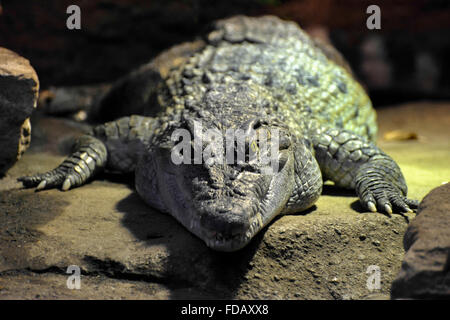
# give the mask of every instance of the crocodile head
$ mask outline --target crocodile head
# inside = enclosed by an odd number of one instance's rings
[[[283,209],[293,189],[294,157],[292,138],[287,128],[279,124],[271,124],[267,121],[259,119],[245,121],[239,125],[240,131],[235,131],[231,156],[227,147],[230,137],[218,124],[208,126],[199,131],[195,123],[189,122],[177,136],[172,132],[171,139],[159,144],[149,155],[141,167],[153,166],[153,178],[147,178],[141,172],[137,172],[137,188],[142,197],[153,206],[167,211],[189,230],[200,238],[210,247],[219,251],[234,251],[243,247],[267,224]],[[154,189],[150,190],[142,187],[146,180],[156,180]],[[196,159],[196,146],[199,136],[203,138],[198,145],[202,156]],[[148,194],[155,193],[157,188],[158,197],[150,199]],[[268,158],[260,159],[267,150],[271,150]],[[268,132],[272,133],[271,137],[264,136]],[[223,140],[219,139],[222,133]]]

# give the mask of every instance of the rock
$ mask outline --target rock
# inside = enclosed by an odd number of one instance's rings
[[[39,83],[37,75],[28,60],[7,49],[0,47],[0,151],[0,176],[4,175],[9,168],[17,161],[29,146],[31,139],[31,126],[29,118],[33,110],[36,106],[39,87]]]
[[[419,207],[417,217],[412,221],[407,230],[404,237],[404,246],[407,251],[404,260],[402,264],[402,268],[392,286],[391,296],[395,299],[404,298],[427,298],[431,299],[438,298],[450,299],[450,183],[446,184],[434,189],[424,198]]]

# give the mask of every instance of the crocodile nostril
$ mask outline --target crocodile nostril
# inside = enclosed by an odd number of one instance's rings
[[[224,238],[230,238],[236,235],[244,235],[250,226],[249,222],[250,218],[251,210],[246,210],[235,205],[229,205],[223,205],[219,207],[211,208],[204,208],[205,210],[200,219],[200,223],[204,230],[217,232],[217,234],[221,234]]]
[[[233,208],[233,206],[232,204],[228,202],[229,203],[222,203],[217,205],[217,212],[222,213],[230,212]]]

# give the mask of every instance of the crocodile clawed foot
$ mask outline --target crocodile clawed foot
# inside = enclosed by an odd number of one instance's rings
[[[76,147],[77,151],[75,152],[56,168],[45,173],[22,177],[16,179],[22,182],[25,188],[31,188],[35,187],[36,191],[60,187],[62,191],[85,184],[98,170],[104,168],[107,158],[107,153],[105,145],[99,140],[91,136],[86,135],[80,137],[77,141]]]
[[[397,213],[401,214],[406,213],[412,213],[418,206],[418,201],[407,198],[399,188],[387,181],[381,180],[367,180],[365,184],[364,180],[359,184],[356,190],[360,198],[360,201],[365,209],[367,209],[372,212],[378,212],[386,214],[389,216],[393,213]]]
[[[58,168],[42,174],[38,174],[30,176],[24,176],[16,179],[21,182],[25,188],[31,188],[35,187],[37,191],[54,188],[61,186],[61,185],[66,178],[66,172],[61,168]]]

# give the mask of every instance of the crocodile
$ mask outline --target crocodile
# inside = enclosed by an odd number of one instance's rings
[[[341,55],[332,46],[312,38],[295,23],[272,16],[253,17],[235,16],[216,21],[202,38],[187,45],[179,45],[161,54],[152,62],[119,81],[101,100],[106,105],[116,102],[134,113],[93,127],[91,131],[77,139],[72,154],[58,167],[48,172],[19,178],[25,187],[34,187],[38,190],[60,187],[63,191],[85,184],[102,170],[124,173],[134,172],[136,191],[148,205],[171,215],[212,249],[220,251],[236,251],[246,246],[257,233],[279,215],[304,211],[312,207],[321,194],[324,181],[332,181],[336,186],[354,190],[365,210],[387,214],[412,212],[418,206],[418,201],[407,198],[407,186],[398,164],[375,145],[377,131],[376,114],[368,96]],[[181,142],[172,135],[180,129],[192,136],[206,138],[199,146],[193,139],[184,155],[191,159],[196,148],[207,149],[207,129],[224,134],[229,128],[249,132],[276,132],[278,138],[266,142],[271,147],[276,146],[277,170],[264,170],[268,165],[249,159],[247,152],[262,152],[261,139],[245,137],[252,148],[244,148],[244,161],[201,161],[174,163],[173,152]],[[225,152],[225,146],[214,151]]]

